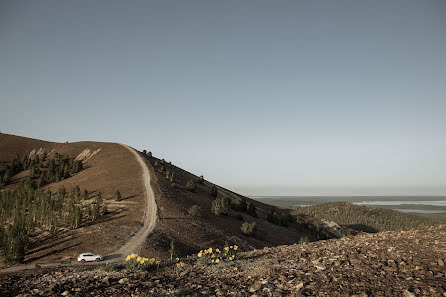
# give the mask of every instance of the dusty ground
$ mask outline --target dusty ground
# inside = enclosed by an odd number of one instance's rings
[[[62,294],[66,296],[235,296],[419,296],[446,296],[446,226],[432,227],[407,231],[389,232],[315,242],[310,244],[282,246],[241,253],[235,261],[211,266],[204,266],[197,264],[195,259],[182,259],[186,265],[178,270],[175,264],[163,264],[158,271],[140,273],[129,273],[125,271],[109,272],[96,270],[83,272],[74,269],[44,270],[38,269],[20,274],[8,274],[0,275],[0,296],[18,296],[35,295],[56,296]]]

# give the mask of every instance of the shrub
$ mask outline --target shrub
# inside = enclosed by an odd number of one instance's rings
[[[186,189],[192,192],[195,192],[196,190],[196,186],[197,188],[195,181],[192,179],[191,179],[187,182],[186,187]]]
[[[304,244],[309,242],[308,237],[306,236],[302,237],[299,239],[299,244]]]
[[[267,221],[277,225],[281,224],[280,223],[280,218],[275,207],[272,207],[268,215],[267,216]]]
[[[212,213],[217,216],[226,215],[228,214],[229,210],[229,202],[227,198],[218,198],[214,200],[212,204],[211,213]]]
[[[229,246],[227,243],[224,248],[221,250],[217,248],[214,250],[210,248],[204,250],[200,250],[200,251],[197,255],[198,261],[196,261],[200,264],[205,265],[219,264],[220,262],[227,261],[233,261],[235,258],[237,253],[238,247],[237,245],[233,245]]]
[[[193,205],[188,211],[188,213],[192,216],[197,217],[201,217],[202,213],[201,211],[201,207],[198,205]]]
[[[250,202],[247,210],[247,214],[248,214],[253,217],[257,218],[257,214],[255,205],[251,202],[251,204]]]
[[[116,201],[120,201],[121,199],[121,195],[119,190],[116,190],[115,193],[115,199]]]
[[[84,200],[88,200],[88,190],[84,189],[83,194],[83,198]]]
[[[242,225],[240,229],[241,229],[241,231],[244,235],[249,236],[253,235],[256,229],[256,223],[254,222],[248,223],[250,222],[245,221]]]
[[[217,186],[213,185],[211,188],[211,196],[216,197],[218,196],[218,190]]]
[[[150,150],[147,154],[148,157],[152,157],[152,152]]]
[[[232,199],[230,205],[231,208],[236,211],[241,211],[241,201],[237,199]]]
[[[203,175],[201,175],[198,180],[199,185],[200,184],[203,184],[204,183],[204,179]]]
[[[126,257],[126,259],[125,268],[129,271],[133,272],[142,271],[147,271],[154,267],[155,262],[156,264],[155,258],[151,258],[151,259],[138,256],[137,254],[131,254]]]
[[[175,243],[175,242],[172,238],[170,245],[170,251],[169,249],[170,258],[171,260],[176,257],[178,252],[177,251]]]

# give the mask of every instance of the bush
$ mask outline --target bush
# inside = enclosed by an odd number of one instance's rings
[[[121,195],[119,190],[116,190],[115,193],[115,199],[116,201],[120,201],[121,199]]]
[[[147,271],[154,267],[155,262],[155,258],[151,258],[151,259],[138,256],[137,254],[131,254],[126,257],[126,260],[125,267],[128,271],[132,272],[143,271]]]
[[[203,175],[201,175],[198,180],[199,185],[200,184],[203,184],[204,183],[204,179]]]
[[[237,254],[238,247],[237,245],[233,245],[229,246],[226,242],[226,244],[222,250],[218,249],[218,248],[214,250],[210,248],[204,250],[200,250],[200,251],[197,255],[197,262],[202,265],[207,265],[218,264],[221,262],[233,261],[235,258]]]
[[[212,204],[211,213],[212,213],[217,216],[226,215],[228,214],[229,210],[229,202],[227,198],[218,198],[214,200]]]
[[[251,204],[250,202],[247,210],[247,214],[248,214],[253,217],[257,218],[257,214],[255,205],[251,202]]]
[[[245,212],[247,209],[247,205],[245,201],[243,200],[236,199],[232,199],[230,205],[233,210],[238,211]]]
[[[201,211],[201,207],[198,205],[193,205],[188,211],[188,213],[192,216],[197,217],[201,217],[202,213]]]
[[[192,192],[195,192],[196,190],[196,186],[197,188],[195,181],[192,179],[191,179],[187,182],[186,187],[186,189]]]
[[[211,196],[216,197],[218,196],[218,190],[217,186],[213,185],[211,188],[211,193],[210,191]]]
[[[175,242],[172,238],[170,245],[170,251],[169,249],[170,258],[171,260],[176,257],[178,253],[176,247]]]
[[[242,225],[240,229],[241,229],[241,231],[244,235],[249,236],[253,235],[256,229],[256,223],[254,222],[248,223],[250,222],[245,221]]]

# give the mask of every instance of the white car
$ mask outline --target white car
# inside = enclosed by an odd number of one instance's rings
[[[83,253],[78,256],[77,260],[82,263],[90,261],[94,261],[98,262],[103,260],[103,259],[102,255],[90,253]]]

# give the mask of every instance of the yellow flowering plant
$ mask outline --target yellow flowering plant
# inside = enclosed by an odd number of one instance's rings
[[[229,246],[227,243],[224,248],[220,250],[219,248],[216,248],[215,251],[211,248],[200,250],[198,254],[197,255],[198,263],[203,265],[207,265],[218,264],[223,261],[232,261],[235,259],[238,248],[238,246],[237,245],[233,245]]]
[[[154,258],[150,258],[142,257],[134,253],[129,255],[125,258],[126,262],[125,266],[127,270],[132,271],[146,271],[152,269],[155,263],[157,263]]]

